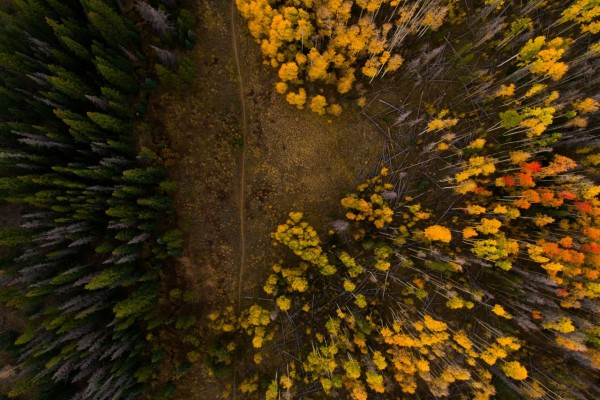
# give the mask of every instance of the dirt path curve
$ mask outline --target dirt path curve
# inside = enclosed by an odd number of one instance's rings
[[[243,276],[246,260],[245,221],[245,197],[246,161],[247,147],[249,143],[248,139],[248,120],[244,86],[244,80],[242,74],[238,45],[237,15],[236,0],[231,0],[231,15],[230,17],[231,41],[239,82],[239,90],[242,119],[242,146],[239,164],[239,187],[238,191],[239,221],[239,260],[237,286],[237,290],[236,313],[239,317],[241,309],[242,288]],[[237,399],[237,369],[238,347],[236,347],[233,363],[233,388],[232,393],[233,399]]]

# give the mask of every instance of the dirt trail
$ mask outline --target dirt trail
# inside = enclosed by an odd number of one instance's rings
[[[239,167],[240,171],[238,200],[239,204],[239,230],[240,234],[239,253],[238,288],[237,302],[238,304],[238,314],[240,305],[241,297],[242,280],[246,258],[245,231],[245,174],[248,130],[248,121],[244,87],[244,77],[243,79],[239,54],[237,38],[239,34],[237,28],[237,12],[235,4],[235,0],[231,0],[231,39],[238,76],[239,85],[242,121],[242,147]]]
[[[259,47],[250,36],[243,20],[232,3],[219,0],[198,0],[196,13],[199,23],[197,30],[200,40],[188,55],[198,65],[199,77],[182,93],[166,93],[157,98],[151,111],[163,126],[173,154],[169,172],[180,184],[175,198],[178,223],[184,235],[184,253],[177,273],[196,294],[198,320],[205,324],[207,314],[233,304],[243,308],[260,295],[260,289],[274,262],[283,257],[282,250],[272,248],[270,234],[290,211],[302,211],[315,227],[323,230],[331,220],[340,217],[338,202],[341,194],[355,185],[359,174],[381,151],[381,137],[351,109],[340,118],[328,119],[288,105],[283,97],[273,90],[277,72],[263,65]],[[231,397],[231,388],[238,383],[231,378],[215,379],[202,363],[197,362],[181,384],[178,398],[188,400]],[[199,335],[208,343],[212,333],[203,327]],[[236,368],[240,373],[247,370],[240,355]]]
[[[247,141],[248,133],[248,120],[246,103],[245,99],[244,82],[240,60],[238,46],[237,12],[235,0],[231,0],[231,41],[238,75],[242,120],[242,147],[239,165],[239,187],[238,191],[239,215],[239,262],[237,286],[236,313],[239,317],[241,311],[242,285],[246,258],[245,221],[245,199],[246,191],[245,189]],[[237,399],[237,372],[239,352],[238,347],[236,347],[233,359],[233,374],[232,395],[233,399]]]

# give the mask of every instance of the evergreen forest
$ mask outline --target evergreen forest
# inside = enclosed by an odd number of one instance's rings
[[[600,399],[600,0],[4,0],[0,8],[0,399],[34,400],[391,399]]]

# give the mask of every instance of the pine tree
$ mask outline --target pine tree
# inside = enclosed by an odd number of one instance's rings
[[[102,128],[108,131],[115,133],[128,133],[130,129],[130,125],[119,119],[107,114],[96,112],[88,112],[87,115],[92,121]]]
[[[126,47],[138,40],[138,36],[132,26],[131,22],[121,16],[111,7],[102,0],[85,0],[83,4],[92,27],[102,35],[106,42],[115,45],[119,44]]]
[[[106,63],[106,61],[100,58],[96,58],[96,67],[101,75],[110,85],[114,85],[117,89],[122,90],[128,93],[135,93],[139,90],[139,86],[136,81],[131,79],[130,76],[123,72]]]

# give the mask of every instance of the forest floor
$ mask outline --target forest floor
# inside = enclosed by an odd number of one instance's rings
[[[171,155],[168,163],[171,176],[180,183],[175,198],[178,224],[185,237],[184,253],[175,272],[196,295],[198,319],[203,323],[209,313],[241,300],[241,308],[247,306],[252,298],[257,297],[273,263],[284,256],[273,248],[270,233],[293,211],[304,211],[307,220],[317,228],[325,228],[328,223],[340,216],[341,211],[337,201],[345,191],[353,189],[361,176],[371,171],[384,143],[383,137],[356,112],[348,111],[339,118],[320,117],[308,110],[299,110],[287,104],[284,97],[274,92],[275,70],[263,65],[259,47],[252,39],[241,17],[236,14],[232,23],[231,3],[220,0],[199,0],[196,12],[199,22],[197,30],[200,40],[188,55],[198,66],[198,78],[181,93],[161,93],[152,100],[151,112],[162,126]],[[201,362],[196,364],[180,385],[179,399],[219,399],[233,379],[213,379]],[[233,45],[238,49],[239,72]],[[231,31],[239,34],[234,42]]]

